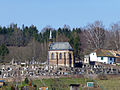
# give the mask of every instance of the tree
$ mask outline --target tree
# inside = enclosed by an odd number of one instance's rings
[[[9,50],[8,49],[3,43],[0,47],[0,55],[2,58],[0,59],[4,59],[4,56],[8,54],[9,54]]]
[[[76,57],[76,58],[80,59],[81,57],[80,53],[81,55],[81,46],[80,35],[81,31],[80,33],[77,32],[78,28],[75,29],[74,28],[70,36],[69,42],[74,49],[74,54]]]
[[[115,23],[111,25],[111,30],[109,31],[110,35],[109,34],[110,38],[109,41],[109,45],[112,49],[119,50],[120,50],[120,23],[118,22],[119,23]]]
[[[103,22],[97,21],[92,24],[89,24],[87,27],[84,32],[86,32],[84,34],[86,38],[88,44],[90,48],[95,49],[103,48],[104,44],[105,36],[105,32],[104,27],[102,23]]]

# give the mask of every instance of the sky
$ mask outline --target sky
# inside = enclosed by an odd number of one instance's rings
[[[0,0],[0,25],[3,26],[8,26],[12,23],[16,23],[20,28],[22,25],[23,24],[27,26],[33,25],[37,26],[38,30],[41,31],[41,29],[48,25],[49,25],[52,27],[58,29],[56,28],[62,27],[65,25],[63,24],[69,25],[71,28],[82,27],[86,26],[88,23],[92,23],[97,20],[98,20],[102,21],[105,26],[108,27],[109,27],[111,23],[115,23],[119,21],[120,21],[120,0]]]

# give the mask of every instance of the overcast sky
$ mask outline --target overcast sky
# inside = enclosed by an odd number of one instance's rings
[[[70,25],[71,28],[78,27],[83,27],[89,23],[92,23],[97,20],[101,20],[106,27],[109,27],[110,24],[115,22],[120,21],[120,0],[0,0],[0,25],[5,26],[9,25],[11,23],[16,23],[19,25],[17,26],[22,26],[22,24],[29,26],[32,24],[33,24],[37,27],[39,31],[44,27],[47,25],[51,25],[54,28],[63,27],[64,24]]]

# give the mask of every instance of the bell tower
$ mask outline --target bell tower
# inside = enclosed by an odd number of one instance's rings
[[[49,64],[49,58],[50,60],[49,56],[50,58],[49,52],[50,46],[53,41],[52,38],[52,31],[50,30],[49,40],[48,47],[48,66]]]
[[[52,37],[52,31],[50,30],[49,42],[49,45],[53,42]]]

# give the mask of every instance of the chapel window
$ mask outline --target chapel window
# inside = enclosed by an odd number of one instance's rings
[[[60,59],[62,59],[62,53],[59,54]]]
[[[51,54],[51,58],[53,61],[54,57],[54,53]]]

